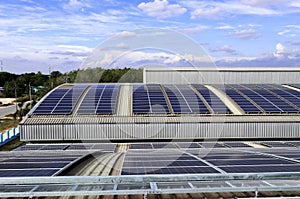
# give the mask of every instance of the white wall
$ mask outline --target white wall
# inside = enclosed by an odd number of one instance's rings
[[[263,68],[257,69],[244,69],[238,68],[233,70],[233,69],[200,69],[190,68],[186,69],[182,68],[160,68],[162,69],[148,67],[144,69],[144,83],[178,84],[237,84],[277,84],[300,83],[300,69],[288,68],[280,68],[270,69],[270,68],[263,70]]]

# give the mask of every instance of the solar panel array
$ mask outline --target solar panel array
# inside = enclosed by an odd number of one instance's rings
[[[189,155],[184,154],[177,150],[159,150],[159,152],[152,150],[147,150],[141,151],[136,152],[132,151],[127,152],[125,158],[122,169],[121,175],[132,175],[155,174],[175,174],[196,173],[218,173],[216,170],[210,167],[206,164]]]
[[[190,86],[186,85],[163,85],[164,88],[167,94],[172,107],[174,113],[179,114],[188,114],[192,113],[209,114],[210,112],[203,102],[196,93],[192,90]]]
[[[216,87],[225,92],[226,94],[227,95],[246,113],[253,114],[261,113],[262,112],[256,105],[251,102],[237,90],[233,88],[228,85],[221,86],[219,85],[213,85]]]
[[[75,105],[76,105],[79,98],[87,87],[87,85],[76,85],[72,87],[74,88],[68,89],[57,89],[50,93],[34,111],[33,114],[63,114],[63,115],[67,114],[71,114]]]
[[[116,104],[118,93],[119,85],[113,84],[101,84],[99,85],[95,85],[91,86],[91,87],[85,96],[77,112],[79,114],[114,114],[115,112]]]
[[[286,101],[285,102],[289,103],[295,108],[299,110],[300,110],[300,92],[297,91],[283,86],[281,85],[269,84],[265,84],[267,85],[255,85],[258,87],[266,89],[269,91],[282,98]]]
[[[250,98],[267,113],[296,113],[300,111],[298,110],[289,104],[287,103],[282,99],[271,93],[266,89],[259,87],[255,85],[232,85],[230,86],[238,90],[242,93]]]
[[[224,114],[228,114],[232,113],[230,110],[216,95],[203,85],[197,84],[193,84],[192,86],[201,94],[210,106],[213,109],[214,113]]]
[[[217,173],[263,173],[268,172],[272,173],[293,172],[300,172],[300,164],[298,163],[300,159],[299,150],[296,148],[288,148],[258,149],[244,147],[238,150],[229,148],[220,149],[216,148],[209,149],[201,148],[189,148],[185,150],[167,149],[153,149],[129,150],[126,154],[121,174],[126,175],[162,174],[172,174]]]
[[[170,114],[172,110],[176,114],[210,114],[210,109],[216,114],[232,114],[230,110],[219,97],[203,85],[198,84],[188,85],[170,85],[148,84],[133,84],[132,102],[133,114]],[[70,88],[64,87],[56,89],[47,96],[36,108],[33,112],[34,115],[56,114],[61,115],[68,115],[77,110],[76,114],[83,115],[95,114],[104,115],[111,115],[116,113],[116,106],[120,86],[117,84],[101,84],[93,85],[77,84]],[[300,113],[300,92],[280,85],[270,84],[261,85],[257,84],[241,84],[239,85],[214,85],[217,89],[222,90],[247,114],[271,113]]]
[[[170,113],[170,112],[163,93],[159,84],[149,84],[147,85],[133,85],[133,113],[136,114],[159,114]]]
[[[280,159],[266,155],[258,154],[254,154],[246,152],[226,150],[214,150],[203,158],[208,162],[216,166],[227,173],[251,173],[274,172],[291,172],[300,171],[300,165],[286,160]]]
[[[72,162],[82,157],[87,153],[74,153],[76,152],[69,153],[49,152],[38,152],[38,153],[31,151],[21,151],[17,152],[12,153],[8,152],[1,152],[0,157],[0,177],[15,177],[38,176],[51,176],[56,174],[67,166]]]

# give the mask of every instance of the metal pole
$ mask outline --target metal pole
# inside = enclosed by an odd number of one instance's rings
[[[15,87],[15,94],[16,108],[16,113],[18,111],[18,107],[17,96],[17,86],[16,81],[14,81]]]
[[[30,110],[32,107],[32,99],[31,88],[31,84],[30,86],[31,82],[29,82],[29,90],[30,104]]]

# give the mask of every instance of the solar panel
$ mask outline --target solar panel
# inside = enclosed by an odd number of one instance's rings
[[[239,106],[245,113],[254,114],[261,113],[261,110],[257,107],[244,96],[237,90],[233,88],[228,85],[221,86],[219,85],[213,85],[218,88],[224,91],[235,103],[239,105]]]
[[[224,142],[224,146],[225,145],[232,148],[239,148],[248,147],[252,147],[242,142]]]
[[[187,154],[182,154],[182,152],[175,150],[170,151],[167,149],[160,149],[158,154],[156,150],[144,150],[144,154],[143,152],[138,153],[134,153],[135,150],[130,149],[126,154],[122,168],[121,174],[124,175],[149,174],[176,174],[199,173],[218,173],[218,171],[211,167],[210,167],[205,163]]]
[[[119,85],[106,85],[106,87],[105,87],[102,95],[98,102],[97,111],[96,109],[96,114],[114,114],[115,112],[117,97],[118,95]]]
[[[209,89],[202,85],[198,84],[193,84],[192,86],[201,94],[213,110],[215,112],[213,113],[228,114],[232,113],[228,107],[212,92]]]
[[[59,170],[57,169],[47,169],[39,170],[41,169],[29,170],[13,170],[10,169],[6,170],[0,170],[0,177],[22,177],[39,176],[51,176],[57,172]]]
[[[287,103],[283,100],[274,95],[267,90],[262,88],[255,85],[232,85],[230,86],[238,90],[247,96],[263,109],[264,109],[265,112],[272,113],[286,113],[297,112],[299,111]]]
[[[253,173],[272,172],[280,172],[278,173],[285,172],[300,172],[300,165],[297,165],[293,164],[291,165],[284,165],[286,166],[278,165],[262,165],[256,166],[258,165],[250,166],[249,165],[243,166],[236,166],[218,167],[221,169],[227,172],[228,173]]]
[[[54,109],[56,105],[61,99],[69,90],[70,89],[56,89],[50,93],[41,103],[34,111],[33,114],[51,114],[52,110]]]
[[[283,142],[275,141],[263,141],[265,142],[260,142],[260,143],[269,147],[290,147],[292,146],[288,144]]]
[[[198,143],[190,142],[179,142],[175,144],[177,145],[181,148],[201,148],[201,147]]]
[[[91,87],[85,96],[77,112],[79,114],[114,114],[115,112],[115,108],[118,94],[119,86],[120,85],[112,84],[102,84],[98,85],[95,85],[91,86]]]
[[[79,98],[87,87],[87,85],[76,85],[66,93],[57,104],[51,113],[54,114],[71,114],[75,105],[76,105]]]
[[[212,143],[207,142],[201,143],[202,142],[198,143],[204,148],[226,148],[226,146],[221,142],[210,142]]]
[[[297,91],[283,86],[281,85],[269,84],[266,84],[262,85],[255,85],[257,86],[266,89],[270,92],[271,92],[280,97],[286,102],[292,104],[297,110],[298,108],[298,112],[300,112],[300,92]],[[295,112],[294,110],[293,112]]]
[[[150,143],[133,143],[135,144],[130,144],[130,149],[153,149],[152,144]]]
[[[186,85],[163,85],[164,88],[167,94],[172,107],[174,113],[178,114],[197,113],[206,114],[210,113],[209,111],[203,102],[196,93],[192,90],[190,86]]]
[[[0,164],[0,170],[7,169],[24,169],[45,168],[50,168],[59,169],[67,165],[69,163],[67,162],[50,162],[41,162],[43,163],[37,162],[32,162],[28,163],[24,162],[20,162],[16,163],[16,162],[14,163],[6,163]]]
[[[133,85],[133,113],[136,114],[159,114],[168,113],[170,112],[162,90],[161,89],[160,85],[156,84],[149,84],[147,85]]]
[[[263,85],[247,85],[247,87],[253,90],[262,96],[270,101],[275,106],[283,112],[290,113],[296,113],[300,111],[294,107],[288,103],[288,102],[285,98],[281,97],[280,99],[280,95],[275,94],[277,93],[272,92]]]
[[[0,161],[0,177],[13,177],[36,176],[51,176],[59,171],[63,169],[67,166],[72,162],[82,157],[89,152],[78,153],[72,152],[72,153],[64,151],[59,152],[59,151],[27,151],[1,152],[1,157],[7,156],[7,158]]]
[[[86,89],[87,85],[78,85],[74,86],[70,89],[56,89],[45,98],[41,103],[33,112],[33,114],[71,114],[73,110],[73,109],[82,93]]]

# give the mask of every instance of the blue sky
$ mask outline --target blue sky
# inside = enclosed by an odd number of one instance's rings
[[[42,71],[47,74],[50,66],[52,70],[59,70],[63,72],[77,69],[85,59],[99,45],[113,36],[120,34],[129,34],[136,29],[145,28],[164,28],[184,34],[201,45],[218,66],[300,66],[300,0],[240,0],[216,1],[210,0],[206,1],[166,0],[135,0],[129,1],[105,0],[2,0],[0,4],[0,57],[4,71],[17,73]],[[154,55],[146,52],[143,56],[144,60]],[[180,62],[175,61],[171,63],[177,66]]]

